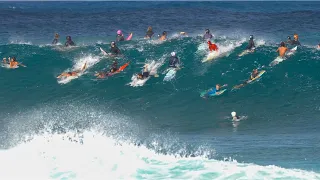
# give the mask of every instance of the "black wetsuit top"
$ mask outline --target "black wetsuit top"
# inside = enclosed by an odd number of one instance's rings
[[[116,46],[114,46],[110,48],[110,52],[115,55],[117,55],[121,54],[121,53],[118,47]]]
[[[58,39],[55,38],[52,43],[53,44],[57,44],[58,43]]]
[[[291,45],[301,45],[299,41],[297,40],[292,40],[291,43]]]
[[[175,56],[171,56],[169,62],[169,67],[173,67],[176,68],[176,64],[179,64],[180,63],[179,59]]]
[[[66,47],[71,46],[75,46],[75,44],[72,40],[68,40],[65,44],[65,46],[68,46]]]
[[[125,39],[123,35],[117,35],[116,40],[117,41],[124,41]]]
[[[155,33],[151,30],[152,31],[147,31],[146,33],[146,37],[149,37],[151,40],[151,38],[154,34]]]
[[[248,50],[252,50],[250,49],[255,48],[255,45],[253,39],[251,39],[250,38],[249,43],[247,47]]]

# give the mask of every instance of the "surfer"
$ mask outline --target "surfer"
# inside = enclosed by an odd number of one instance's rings
[[[236,112],[232,112],[231,114],[232,116],[232,120],[234,120],[235,121],[240,119],[240,117],[236,115]]]
[[[251,78],[250,76],[251,80],[255,79],[258,75],[259,74],[258,69],[254,69],[251,74]]]
[[[7,58],[3,58],[3,63],[6,64],[7,64]]]
[[[246,49],[250,51],[254,51],[255,47],[255,44],[253,40],[254,39],[252,34],[251,36],[250,34],[249,43]]]
[[[162,34],[162,36],[158,39],[162,41],[163,41],[167,39],[167,32],[165,30]]]
[[[150,72],[148,70],[148,64],[144,65],[143,73],[138,73],[137,75],[137,79],[143,80],[144,79],[149,77]]]
[[[294,39],[291,44],[292,45],[299,45],[300,47],[301,43],[300,45],[298,34],[295,33],[294,35]]]
[[[208,41],[208,45],[210,52],[213,51],[218,51],[218,49],[217,45],[213,43],[213,45],[211,41]]]
[[[188,37],[188,34],[185,32],[181,32],[179,33],[180,37]]]
[[[256,69],[253,69],[253,70],[249,79],[242,83],[242,84],[234,86],[233,89],[237,89],[242,87],[246,85],[250,82],[254,80],[254,79],[258,77],[259,73],[260,72]]]
[[[288,39],[286,43],[290,45],[292,45],[292,40],[290,36],[288,36],[287,39]]]
[[[52,43],[54,45],[58,43],[59,37],[60,37],[58,33],[55,33],[54,39]]]
[[[151,39],[154,34],[154,33],[151,26],[149,26],[146,33],[145,39]]]
[[[10,68],[13,68],[18,66],[19,64],[16,60],[16,59],[14,56],[12,59],[11,57],[11,61],[9,58],[10,63],[9,61]]]
[[[110,51],[112,55],[120,55],[121,53],[120,49],[117,47],[115,42],[111,42],[111,46]]]
[[[123,35],[121,30],[118,30],[117,32],[116,41],[124,41],[125,40],[124,35]]]
[[[220,84],[216,84],[215,88],[213,88],[209,89],[206,95],[206,96],[210,96],[215,95],[221,91],[221,89],[227,86],[227,84],[226,84],[222,86]]]
[[[205,32],[204,36],[203,34],[203,39],[205,40],[209,40],[214,37],[213,36],[212,34],[211,34],[209,29],[206,29]]]
[[[72,41],[71,36],[67,36],[66,39],[65,46],[67,47],[71,46],[75,46],[75,43]]]
[[[171,52],[171,56],[169,62],[169,67],[174,68],[179,68],[177,67],[180,63],[180,61],[176,55],[176,53],[175,52]]]
[[[320,42],[317,47],[317,49],[320,49]]]
[[[279,57],[284,58],[286,53],[288,50],[288,48],[286,47],[284,42],[281,42],[280,46],[276,52],[279,52]]]
[[[57,78],[67,77],[74,76],[78,76],[78,74],[85,71],[86,67],[86,63],[87,64],[86,62],[83,67],[79,70],[69,72],[65,72],[61,73],[58,77],[57,75]]]
[[[110,70],[110,73],[113,73],[117,71],[118,69],[118,63],[115,59],[115,62],[114,60]]]

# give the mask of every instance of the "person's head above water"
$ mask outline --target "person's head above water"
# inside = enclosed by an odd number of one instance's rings
[[[231,112],[232,117],[235,117],[236,116],[236,112],[232,111],[234,112]]]
[[[290,36],[286,37],[289,39],[287,40],[291,40],[291,37]]]
[[[162,35],[165,35],[163,36],[167,35],[167,32],[166,31],[163,31]]]
[[[298,40],[298,34],[295,33],[294,35],[294,39],[297,40]]]
[[[206,42],[210,45],[212,44],[211,41]]]
[[[281,47],[285,47],[285,43],[283,42],[281,42],[280,45]]]
[[[122,31],[120,30],[118,30],[117,33],[117,35],[122,35]]]
[[[171,52],[171,56],[174,56],[172,57],[176,56],[176,53],[175,52]]]
[[[249,39],[251,40],[254,39],[253,35],[250,35]]]
[[[60,37],[58,33],[55,33],[55,38],[58,39]]]
[[[258,69],[253,69],[253,73],[258,73]]]
[[[68,40],[71,40],[71,36],[68,36],[67,35],[66,40],[70,41]]]
[[[152,27],[150,25],[147,30],[148,31],[152,31]]]
[[[116,46],[115,42],[113,41],[112,40],[111,45],[112,47]]]
[[[206,34],[209,34],[210,32],[209,28],[208,30],[207,28],[205,31]]]
[[[216,84],[216,89],[219,89],[220,88],[220,84]]]

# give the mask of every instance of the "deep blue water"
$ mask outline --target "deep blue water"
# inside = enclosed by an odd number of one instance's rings
[[[64,133],[77,129],[82,132],[100,133],[116,142],[133,145],[142,157],[149,157],[149,152],[155,152],[165,156],[190,157],[184,162],[177,162],[178,171],[160,171],[168,168],[164,164],[172,162],[161,156],[162,163],[156,163],[160,175],[152,171],[137,169],[133,179],[180,179],[213,179],[219,177],[223,179],[245,179],[278,178],[282,179],[303,178],[287,169],[302,169],[306,179],[317,179],[320,171],[320,138],[319,127],[320,110],[319,101],[320,75],[317,71],[320,67],[320,52],[315,47],[320,41],[320,2],[314,2],[0,2],[0,57],[16,56],[28,68],[9,69],[1,68],[0,73],[0,146],[3,150],[1,157],[16,157],[19,153],[36,151],[40,148],[34,144],[39,141],[23,142],[26,137],[43,136],[44,131]],[[153,60],[159,61],[168,59],[173,50],[185,65],[171,82],[163,82],[163,72],[167,66],[167,61],[159,68],[159,78],[152,77],[143,87],[132,87],[128,85],[133,74],[140,71],[143,63]],[[121,65],[131,59],[131,64],[124,72],[104,80],[95,80],[94,73],[110,66],[112,58],[103,56],[98,47],[108,49],[109,43],[114,40],[117,29],[122,30],[126,35],[133,31],[133,40],[117,44],[126,57],[118,59]],[[277,57],[277,44],[298,32],[302,45],[292,57],[271,68],[268,64]],[[211,30],[220,49],[229,53],[208,63],[200,63],[207,54],[206,46],[200,37],[206,27]],[[89,62],[89,67],[84,75],[66,84],[60,84],[55,77],[65,71],[82,66],[83,62]],[[248,78],[253,67],[267,71],[260,80],[237,91],[229,91],[233,86]],[[200,92],[217,84],[229,84],[226,94],[205,100],[199,97]],[[167,30],[170,39],[164,42],[143,40],[148,25],[152,27],[157,35]],[[78,46],[72,49],[49,45],[57,31],[60,35],[60,42],[64,43],[65,36],[70,35]],[[258,46],[255,53],[240,57],[236,56],[243,51],[251,34],[255,36],[255,41]],[[60,173],[69,171],[75,173],[64,178],[71,179],[80,178],[79,171],[58,166],[61,172],[51,172],[50,179],[63,179]],[[233,165],[228,164],[225,171],[220,171],[216,168],[222,166],[225,159],[238,161],[237,167],[248,167],[242,172],[232,174]],[[207,163],[204,169],[214,174],[198,173],[192,158],[205,157],[199,163]],[[233,111],[246,118],[239,122],[232,122],[229,115]],[[39,151],[58,156],[61,152],[57,150],[49,151],[44,144]],[[103,141],[98,140],[99,145],[89,145],[98,148],[105,146],[111,151],[120,147],[111,147]],[[262,166],[253,177],[247,174],[256,165]],[[176,34],[181,31],[188,32],[189,37],[177,38]],[[120,160],[110,161],[119,166],[119,171],[123,171]],[[267,165],[274,165],[286,169],[274,170]],[[195,175],[183,177],[178,175],[188,172]],[[91,171],[100,178],[105,176],[99,172]],[[22,151],[10,150],[21,146]],[[121,177],[111,173],[110,177],[117,178]],[[147,153],[140,146],[148,148]],[[31,173],[29,177],[38,178]],[[65,146],[58,143],[55,147]],[[152,168],[154,164],[150,163],[148,167]],[[80,151],[78,156],[85,156]],[[98,152],[88,151],[94,155]],[[6,165],[0,161],[1,167]]]

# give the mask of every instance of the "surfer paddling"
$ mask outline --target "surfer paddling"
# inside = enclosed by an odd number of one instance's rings
[[[285,44],[284,42],[281,42],[280,46],[277,50],[276,52],[279,52],[279,57],[284,58],[286,53],[288,50],[288,49]]]
[[[81,73],[85,71],[86,69],[86,64],[88,63],[85,63],[83,67],[79,70],[68,72],[64,72],[62,73],[58,76],[57,77],[58,79],[64,77],[71,77],[72,75],[72,77],[80,75],[78,74]]]
[[[17,68],[19,66],[26,67],[26,66],[16,61],[16,58],[14,57],[10,58],[9,56],[8,61],[8,63],[6,58],[3,58],[3,62],[4,64],[8,64],[9,66],[9,68]]]

